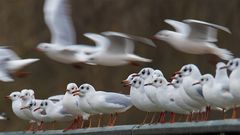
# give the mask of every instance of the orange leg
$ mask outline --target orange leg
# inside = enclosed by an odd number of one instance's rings
[[[149,114],[149,113],[148,111],[142,123],[143,124],[145,124]]]
[[[230,118],[234,119],[237,119],[237,109],[235,105],[232,112],[232,117]]]
[[[101,125],[102,118],[102,114],[100,114],[99,117],[98,122],[98,126],[96,127],[100,127]]]
[[[113,114],[110,114],[110,117],[108,122],[108,126],[111,126],[113,119]]]
[[[90,115],[89,120],[89,124],[88,128],[91,128],[92,126],[92,117]]]
[[[176,113],[172,112],[170,114],[170,123],[174,123],[175,121],[175,114]]]
[[[156,113],[154,112],[150,122],[150,124],[153,124],[154,122]]]
[[[77,119],[79,118],[75,118],[74,120],[70,125],[70,126],[64,129],[63,132],[65,132],[69,130],[76,129],[74,128],[75,126],[78,122],[77,123],[78,120]]]
[[[25,131],[34,131],[34,123],[30,122],[29,124],[29,128]]]
[[[165,123],[165,112],[161,112],[160,114],[160,118],[159,118],[158,122],[163,123]]]
[[[116,122],[118,115],[118,113],[115,113],[113,120],[111,124],[111,126],[114,126]]]

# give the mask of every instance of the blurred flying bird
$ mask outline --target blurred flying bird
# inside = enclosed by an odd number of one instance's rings
[[[40,43],[37,47],[38,50],[45,53],[48,57],[58,62],[66,64],[72,64],[76,67],[82,61],[81,56],[82,54],[87,53],[92,53],[98,50],[99,48],[98,46],[80,45],[76,45],[76,35],[73,24],[72,19],[70,15],[71,10],[69,5],[68,0],[45,0],[44,9],[44,16],[45,22],[47,25],[50,31],[51,35],[51,43]],[[86,34],[85,36],[89,38],[95,34]]]
[[[15,80],[9,75],[12,74],[16,76],[21,77],[22,77],[28,74],[29,73],[19,71],[28,65],[40,60],[35,58],[22,59],[14,52],[12,50],[5,47],[1,47],[0,50],[0,81],[7,82],[11,82]]]
[[[168,43],[173,47],[178,50],[186,53],[195,54],[213,54],[219,57],[224,60],[229,60],[233,58],[232,54],[229,50],[219,48],[214,42],[217,42],[217,30],[221,30],[226,32],[231,33],[228,28],[214,24],[196,20],[188,19],[181,22],[169,19],[167,19],[164,21],[174,27],[177,31],[163,30],[162,30],[155,35],[156,38],[164,41]]]
[[[97,65],[112,66],[118,66],[122,65],[131,64],[135,65],[139,62],[150,62],[153,60],[137,56],[139,55],[134,54],[135,42],[133,41],[137,41],[146,44],[150,46],[155,47],[155,44],[149,39],[124,33],[109,31],[105,32],[101,32],[102,36],[98,35],[99,36],[93,36],[91,39],[95,42],[97,46],[101,46],[103,48],[99,51],[88,55],[85,55],[85,62],[89,63],[93,63]]]

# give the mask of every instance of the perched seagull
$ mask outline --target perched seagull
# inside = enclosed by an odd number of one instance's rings
[[[187,100],[183,98],[187,98],[189,101],[190,96],[189,98],[188,96],[185,92],[180,85],[181,85],[181,83],[178,79],[174,79],[167,85],[172,85],[174,87],[175,91],[173,94],[173,98],[175,102],[175,104],[181,108],[182,108],[188,112],[188,113],[192,113],[194,110],[198,110],[196,108],[190,105],[186,102],[184,101]]]
[[[142,111],[147,112],[147,113],[142,123],[143,124],[145,124],[147,118],[150,112],[161,112],[164,110],[161,108],[156,104],[151,101],[147,95],[145,90],[144,87],[144,82],[143,78],[139,77],[139,75],[131,74],[131,76],[130,74],[126,80],[124,80],[125,84],[125,85],[129,85],[131,86],[130,91],[130,95],[132,104],[138,109]],[[153,119],[154,118],[152,118],[151,123]],[[133,78],[133,80],[130,79]]]
[[[206,105],[202,91],[202,86],[200,84],[196,85],[191,85],[194,83],[200,80],[201,76],[201,75],[200,71],[196,65],[192,64],[189,64],[185,65],[180,69],[181,70],[175,73],[180,74],[183,76],[183,87],[186,92],[189,96],[195,100],[196,100],[204,106]]]
[[[34,91],[30,89],[23,89],[21,92],[20,96],[21,100],[21,107],[20,109],[27,118],[29,120],[30,126],[28,130],[31,131],[33,131],[33,124],[36,123],[36,119],[33,117],[32,112],[28,109],[29,107],[29,105],[33,99],[35,99],[34,95]]]
[[[29,120],[27,116],[22,112],[21,107],[22,107],[21,104],[21,99],[20,97],[21,93],[16,91],[14,92],[13,92],[9,95],[4,97],[7,99],[11,100],[12,102],[12,109],[15,115],[21,119],[25,120]]]
[[[7,118],[6,113],[2,112],[0,114],[0,120],[9,120],[9,118]]]
[[[38,50],[43,52],[50,58],[58,62],[66,64],[72,64],[77,67],[83,60],[81,56],[85,54],[85,53],[90,54],[97,51],[100,47],[96,46],[82,45],[76,45],[76,35],[73,24],[72,19],[70,15],[71,10],[69,5],[69,1],[67,0],[45,0],[44,7],[43,12],[44,10],[44,16],[45,22],[47,25],[50,31],[51,35],[51,43],[40,43],[37,47]],[[91,39],[93,37],[98,37],[98,35],[93,33],[87,33],[83,35]]]
[[[47,112],[46,113],[48,116],[49,117],[55,121],[70,121],[74,119],[72,115],[66,112],[66,110],[64,110],[62,103],[62,101],[60,101],[56,103],[55,104],[52,100],[48,99],[45,99],[47,100],[43,100],[40,105],[39,108],[43,109]]]
[[[217,82],[211,74],[207,74],[203,75],[199,81],[199,82],[194,83],[193,85],[197,84],[201,84],[202,86],[204,98],[211,107],[220,108],[222,109],[224,115],[223,116],[224,120],[225,118],[225,111],[226,111],[234,107],[234,99],[232,95],[229,90],[229,88],[226,89],[222,83]],[[229,83],[227,82],[226,82],[224,83]]]
[[[39,60],[39,59],[34,58],[22,59],[14,52],[6,47],[0,47],[0,81],[7,82],[11,82],[15,80],[11,77],[11,74],[19,77],[23,77],[24,76],[28,74],[25,72],[21,72],[20,70],[29,65]]]
[[[26,107],[26,109],[29,109],[31,111],[32,115],[34,118],[38,125],[38,126],[36,131],[43,130],[44,123],[51,122],[53,122],[53,120],[47,116],[46,111],[43,109],[39,108],[40,104],[40,102],[36,102],[35,98],[34,100],[33,98]]]
[[[112,92],[98,91],[96,91],[94,87],[92,85],[88,84],[84,84],[80,86],[81,91],[88,94],[87,103],[95,110],[103,114],[111,114],[109,121],[109,126],[114,126],[115,123],[119,112],[120,113],[121,113],[126,111],[132,107],[132,105],[130,97],[126,95]],[[111,116],[113,115],[114,113],[114,116]]]
[[[219,57],[224,60],[229,60],[233,58],[232,53],[229,51],[225,49],[220,48],[213,42],[217,42],[217,30],[222,30],[226,32],[231,33],[228,28],[214,24],[196,20],[188,19],[181,22],[169,19],[167,19],[164,21],[174,27],[177,31],[163,30],[162,30],[155,35],[156,38],[164,41],[168,43],[173,47],[178,50],[186,53],[195,54],[213,54]]]
[[[156,90],[154,90],[158,92],[156,92],[156,96],[157,102],[156,100],[157,105],[158,105],[162,108],[167,111],[172,112],[171,115],[171,119],[170,121],[171,123],[174,122],[175,117],[175,113],[184,114],[188,114],[187,110],[185,110],[177,105],[176,104],[174,98],[174,96],[175,90],[173,86],[169,85],[168,84],[167,80],[163,77],[153,77],[153,79],[146,84],[144,85],[147,86],[149,85],[155,87]]]
[[[64,96],[62,100],[62,104],[63,108],[67,113],[71,114],[75,118],[72,124],[68,127],[64,129],[64,131],[71,130],[71,129],[75,129],[75,127],[80,121],[80,127],[82,128],[84,124],[84,120],[88,120],[90,114],[89,114],[85,112],[80,108],[80,104],[83,104],[79,101],[79,97],[74,95],[75,93],[79,92],[78,86],[74,83],[69,83],[67,86],[65,95]]]
[[[180,92],[180,95],[183,99],[186,104],[196,109],[193,110],[196,111],[200,110],[199,107],[201,108],[202,105],[196,100],[195,100],[189,96],[186,92],[183,87],[183,76],[180,74],[176,74],[173,78],[172,76],[173,81],[168,85],[172,85],[171,84]]]
[[[239,84],[240,78],[240,67],[239,69],[240,65],[240,58],[236,58],[231,60],[227,63],[227,66],[223,66],[222,68],[227,68],[231,71],[232,71],[229,77],[229,87],[230,91],[233,96],[235,101],[236,101],[236,105],[233,109],[233,113],[232,118],[237,118],[237,114],[236,107],[240,105],[240,91],[239,93],[240,86],[240,82]]]
[[[138,56],[139,55],[134,54],[135,43],[133,42],[136,41],[141,42],[148,45],[155,47],[155,44],[150,40],[146,38],[136,36],[118,32],[108,31],[106,32],[102,32],[101,35],[102,33],[101,39],[98,35],[97,37],[93,37],[92,40],[95,41],[96,45],[98,46],[102,46],[102,50],[99,51],[95,53],[93,53],[89,55],[85,55],[85,62],[89,63],[93,63],[97,65],[112,66],[117,66],[129,64],[137,65],[139,61],[140,62],[151,62],[152,60]]]
[[[78,94],[80,98],[79,99],[81,103],[79,106],[83,111],[88,113],[89,115],[90,113],[89,122],[89,127],[88,125],[89,129],[92,125],[92,119],[91,115],[94,115],[99,114],[98,127],[100,127],[101,126],[102,114],[103,113],[99,112],[92,107],[88,102],[87,100],[88,98],[92,98],[91,95],[91,93],[87,91],[89,91],[89,84],[81,84],[83,85],[79,86],[79,90],[80,90]]]

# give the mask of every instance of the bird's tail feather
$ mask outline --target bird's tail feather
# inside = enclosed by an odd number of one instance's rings
[[[229,60],[233,59],[233,55],[229,50],[220,48],[215,48],[214,50],[213,48],[213,53],[219,57],[224,60]]]

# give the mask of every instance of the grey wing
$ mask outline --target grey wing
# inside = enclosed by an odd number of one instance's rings
[[[71,15],[70,13],[69,0],[45,0],[44,9],[44,18],[47,25],[50,30],[51,34],[51,42],[54,43],[63,44],[61,45],[75,44],[76,42],[76,35],[73,24],[72,19],[70,16]]]
[[[67,112],[62,108],[59,110],[60,115],[61,114],[67,116],[73,116],[71,114]]]
[[[189,25],[191,29],[190,30],[190,34],[189,32],[188,38],[195,40],[211,42],[216,42],[217,40],[217,30],[220,29],[222,30],[230,33],[229,29],[228,29],[225,27],[209,23],[201,21],[189,19],[183,21]]]
[[[13,82],[14,81],[13,78],[12,79],[9,72],[6,68],[6,63],[5,58],[1,58],[0,61],[0,81],[7,82]]]
[[[6,58],[10,60],[19,60],[20,58],[15,52],[10,49],[6,48],[0,48],[0,57],[2,57]]]
[[[122,52],[128,53],[132,53],[134,52],[134,48],[135,46],[134,41],[137,41],[151,46],[156,47],[156,46],[152,41],[152,40],[142,37],[128,34],[117,32],[109,31],[104,32],[100,33],[107,37],[111,40],[111,45],[115,45],[116,46],[111,46],[112,48],[112,50],[114,50],[113,47],[116,49],[117,47],[119,52],[120,49]]]
[[[164,21],[173,27],[174,27],[174,28],[176,31],[185,35],[188,35],[190,30],[190,27],[186,24],[185,23],[170,19],[165,19]]]
[[[14,80],[6,71],[0,70],[0,80],[4,82],[13,82]]]
[[[126,107],[130,106],[132,104],[130,98],[130,97],[120,94],[116,93],[106,93],[105,101],[109,103],[120,105]]]
[[[52,96],[48,98],[50,100],[54,102],[55,103],[61,101],[63,99],[64,95],[54,95],[56,96]]]

